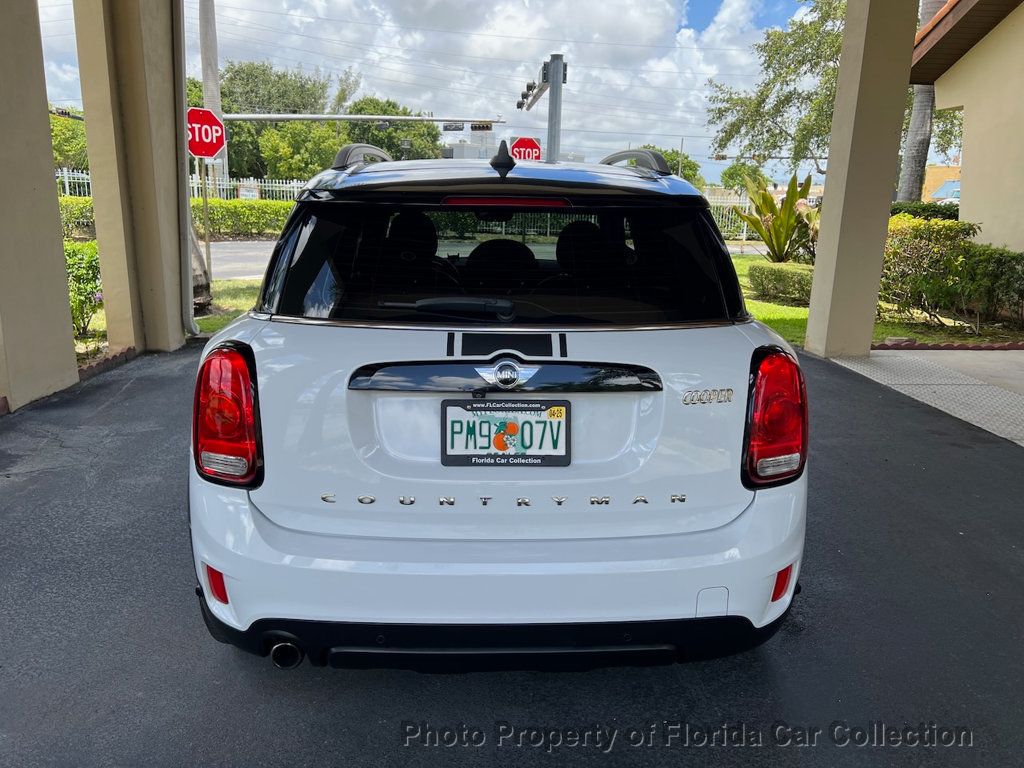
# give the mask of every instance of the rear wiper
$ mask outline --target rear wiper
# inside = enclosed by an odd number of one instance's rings
[[[420,312],[473,312],[494,314],[498,319],[504,322],[509,322],[515,318],[515,304],[510,300],[506,299],[463,296],[425,298],[412,302],[394,302],[382,301],[378,302],[378,307],[389,309],[410,309]]]

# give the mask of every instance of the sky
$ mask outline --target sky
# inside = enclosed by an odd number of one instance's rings
[[[495,139],[531,134],[546,142],[546,97],[528,113],[514,107],[527,81],[536,78],[541,63],[552,53],[564,54],[569,79],[564,88],[562,151],[580,152],[591,162],[616,150],[647,143],[684,150],[701,164],[704,177],[713,182],[728,162],[711,160],[709,145],[713,129],[706,124],[708,78],[742,88],[755,84],[759,68],[751,47],[769,27],[784,27],[801,5],[796,0],[494,0],[216,0],[220,60],[263,60],[282,67],[337,74],[352,66],[363,78],[358,94],[391,98],[413,109],[443,116],[507,120],[505,125],[495,125]],[[39,0],[48,96],[57,106],[82,106],[71,0]],[[184,0],[188,74],[199,76],[198,0]],[[445,133],[447,142],[471,137]]]

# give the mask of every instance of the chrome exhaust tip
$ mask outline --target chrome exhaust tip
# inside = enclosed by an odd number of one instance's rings
[[[289,670],[299,666],[304,658],[304,653],[301,648],[291,642],[279,642],[272,647],[270,651],[270,658],[276,668],[284,670]]]

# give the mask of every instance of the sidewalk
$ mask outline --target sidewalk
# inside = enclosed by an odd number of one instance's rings
[[[836,359],[837,363],[864,376],[990,432],[1024,446],[1024,351],[875,350],[868,358]]]

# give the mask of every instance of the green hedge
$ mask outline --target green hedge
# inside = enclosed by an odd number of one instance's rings
[[[94,236],[94,218],[92,197],[62,196],[58,197],[62,231],[64,239],[70,239],[77,233],[84,233]]]
[[[209,207],[211,238],[256,238],[270,235],[275,236],[279,235],[294,204],[290,201],[262,200],[232,200],[210,199]],[[63,238],[69,239],[77,235],[95,236],[92,197],[59,196],[59,201]],[[202,199],[195,198],[191,200],[192,214],[198,235],[204,237]]]
[[[292,201],[260,200],[233,200],[209,199],[209,214],[211,238],[250,238],[268,235],[279,235],[294,205]],[[199,237],[204,237],[203,224],[203,205],[201,199],[193,198],[191,202],[192,217]]]
[[[989,245],[967,242],[960,278],[966,283],[969,303],[981,320],[1011,319],[1019,326],[1024,327],[1024,253]]]
[[[813,270],[811,265],[796,263],[767,263],[750,265],[748,276],[753,291],[760,297],[771,300],[780,299],[802,305],[809,305]]]
[[[933,219],[954,220],[959,220],[959,204],[944,204],[916,201],[914,202],[894,202],[891,207],[891,215],[908,214],[916,218],[929,220]]]
[[[938,322],[941,314],[953,314],[969,320],[979,327],[982,321],[1003,321],[1009,319],[1024,327],[1024,254],[1004,248],[975,243],[971,239],[980,232],[980,226],[967,222],[940,220],[924,220],[902,214],[891,218],[884,259],[880,295],[882,300],[895,305],[899,312],[909,315],[919,310]]]
[[[90,323],[102,304],[103,299],[97,245],[95,241],[79,242],[65,240],[63,245],[68,279],[69,299],[74,332],[77,337],[84,337],[88,332]]]

